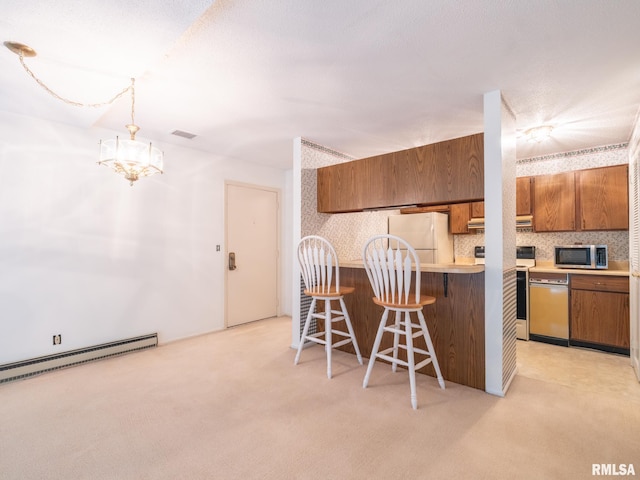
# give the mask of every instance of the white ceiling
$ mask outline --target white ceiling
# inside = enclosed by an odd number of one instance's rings
[[[60,96],[84,103],[104,102],[129,84],[129,77],[136,77],[136,122],[142,129],[137,138],[150,139],[158,146],[169,143],[188,146],[231,159],[242,159],[283,168],[291,168],[293,137],[301,137],[356,157],[366,157],[483,131],[483,93],[499,89],[516,116],[519,131],[548,122],[555,125],[554,136],[540,145],[518,139],[518,158],[627,142],[640,104],[640,0],[560,0],[403,0],[395,3],[387,0],[128,0],[2,0],[0,7],[0,39],[26,43],[39,53],[25,63]],[[130,96],[126,96],[107,107],[88,109],[73,107],[47,94],[23,70],[16,55],[4,47],[0,49],[0,109],[89,128],[93,126],[122,131],[130,119]],[[171,134],[176,129],[198,135],[192,141]],[[170,174],[172,158],[165,158],[165,170]]]

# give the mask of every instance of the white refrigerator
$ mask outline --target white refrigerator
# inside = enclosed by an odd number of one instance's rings
[[[448,222],[448,215],[444,213],[429,212],[427,213],[392,215],[388,219],[388,233],[403,238],[415,249],[422,263],[442,264],[454,262],[454,249],[453,236],[449,233]]]

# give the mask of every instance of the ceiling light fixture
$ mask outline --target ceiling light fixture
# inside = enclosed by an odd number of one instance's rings
[[[163,173],[163,152],[158,148],[146,143],[135,140],[135,135],[141,129],[134,123],[135,109],[135,79],[131,78],[131,123],[124,126],[129,130],[130,140],[121,140],[117,137],[106,141],[100,141],[100,153],[98,164],[109,166],[117,173],[122,175],[130,181],[130,186],[142,176],[148,176],[158,173]]]
[[[85,107],[98,107],[109,105],[129,91],[131,92],[131,123],[125,126],[129,132],[130,139],[121,140],[117,138],[100,142],[99,157],[98,164],[109,166],[117,173],[122,175],[129,181],[131,185],[141,177],[163,172],[163,152],[158,148],[135,139],[135,135],[141,129],[134,123],[135,109],[135,79],[131,78],[131,85],[124,89],[107,102],[92,104],[85,104],[69,100],[58,95],[43,83],[27,66],[24,61],[24,57],[31,57],[36,56],[35,50],[21,43],[5,41],[4,45],[10,50],[19,56],[21,64],[30,76],[43,88],[54,97],[70,105]]]
[[[528,141],[533,142],[539,143],[547,139],[551,134],[553,130],[553,126],[549,125],[545,125],[532,128],[525,131],[524,134]]]

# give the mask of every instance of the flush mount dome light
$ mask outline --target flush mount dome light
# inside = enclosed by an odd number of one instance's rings
[[[116,138],[100,142],[100,147],[98,164],[109,166],[117,173],[122,175],[129,181],[131,185],[141,177],[163,172],[163,151],[149,144],[135,140],[135,135],[141,128],[134,124],[135,106],[135,79],[131,77],[131,85],[125,88],[111,99],[106,102],[90,104],[85,104],[63,98],[48,87],[28,68],[24,61],[24,57],[32,57],[36,56],[35,50],[28,46],[17,42],[4,41],[4,45],[18,56],[23,67],[32,78],[43,88],[54,97],[72,106],[91,107],[100,107],[111,104],[127,92],[131,91],[131,123],[125,126],[129,133],[129,139],[122,139]]]
[[[553,126],[549,125],[545,125],[536,127],[528,129],[524,132],[524,136],[526,137],[528,141],[532,142],[539,143],[550,137],[551,133],[553,130]]]

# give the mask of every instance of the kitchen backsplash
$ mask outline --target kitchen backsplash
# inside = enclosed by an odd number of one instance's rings
[[[608,246],[609,261],[627,261],[629,257],[628,231],[582,232],[564,232],[534,233],[530,231],[516,232],[516,242],[518,246],[527,246],[532,245],[536,247],[536,261],[553,261],[554,245],[570,245],[578,243],[587,244],[604,244]],[[479,245],[484,245],[484,233],[479,233],[468,235],[456,235],[454,239],[454,246],[457,257],[473,258],[474,246]]]
[[[303,139],[302,144],[302,190],[301,231],[302,235],[317,234],[327,238],[332,242],[341,261],[361,258],[361,250],[368,237],[387,232],[387,216],[399,214],[399,210],[388,210],[342,214],[322,214],[317,212],[316,203],[316,169],[322,167],[353,160],[352,157]],[[516,161],[516,176],[529,176],[628,163],[627,143],[559,154],[523,159]],[[536,245],[536,256],[539,261],[553,261],[553,246],[578,243],[589,244],[607,244],[609,249],[609,260],[614,261],[627,261],[629,256],[628,231],[535,233],[527,229],[518,231],[516,238],[517,245]],[[484,245],[484,234],[480,232],[475,234],[457,235],[453,238],[456,258],[472,258],[475,245]]]

